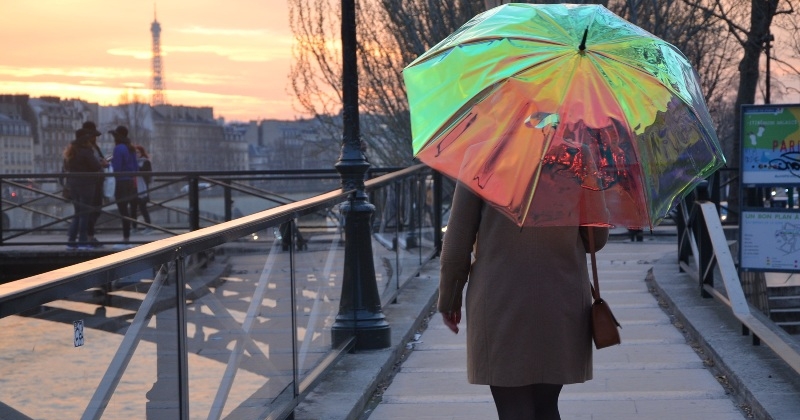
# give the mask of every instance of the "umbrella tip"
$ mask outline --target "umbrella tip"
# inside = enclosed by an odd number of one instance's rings
[[[581,43],[579,47],[579,49],[582,53],[586,48],[586,41],[588,33],[588,27],[587,27],[584,32]]]

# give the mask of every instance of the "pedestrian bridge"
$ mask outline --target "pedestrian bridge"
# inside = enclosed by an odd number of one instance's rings
[[[142,243],[73,265],[0,285],[0,418],[232,418],[402,418],[395,409],[406,403],[419,404],[452,388],[448,400],[428,406],[430,418],[485,418],[490,403],[477,387],[467,387],[458,362],[462,336],[436,335],[438,319],[428,322],[437,282],[436,257],[447,209],[447,183],[423,166],[414,166],[366,181],[369,205],[353,191],[331,191],[181,233]],[[698,372],[683,394],[689,407],[700,407],[704,397],[716,400],[714,407],[741,387],[716,388],[714,376],[724,371],[708,370],[694,349],[685,350],[686,340],[697,340],[697,351],[711,351],[707,343],[719,337],[692,335],[693,313],[656,320],[658,310],[646,301],[651,290],[658,290],[645,269],[672,247],[674,259],[668,263],[676,274],[682,267],[681,287],[699,300],[723,306],[726,323],[739,329],[715,331],[735,339],[740,352],[766,354],[783,368],[779,391],[799,402],[797,380],[800,367],[796,342],[739,298],[743,292],[730,269],[730,253],[712,204],[699,202],[684,205],[673,235],[659,239],[657,254],[630,260],[652,244],[626,245],[637,250],[609,248],[621,263],[601,265],[601,281],[615,310],[623,314],[623,347],[598,353],[598,371],[586,390],[565,396],[588,407],[616,382],[629,387],[626,407],[661,403],[669,414],[671,404],[646,393],[647,384],[682,380],[666,370],[679,365]],[[293,241],[285,250],[275,232],[282,225],[301,230],[307,243],[299,249]],[[634,410],[626,415],[590,416],[571,411],[568,418],[662,418]],[[470,417],[448,414],[447,408],[466,403],[475,410]],[[671,418],[743,418],[738,410],[719,411],[718,417],[705,417],[698,415]],[[753,412],[771,412],[769,403],[750,398]],[[329,212],[343,214],[338,223],[327,223]],[[615,299],[627,293],[634,295],[631,303]],[[422,362],[423,349],[437,360]],[[674,304],[660,296],[655,306]],[[687,335],[670,327],[681,322]],[[658,354],[671,345],[681,350]],[[755,348],[750,342],[756,336],[761,345]],[[371,216],[347,218],[358,212]],[[640,289],[625,293],[632,283]],[[607,373],[621,380],[602,379]],[[701,299],[701,291],[715,299]],[[627,355],[604,359],[609,354]]]

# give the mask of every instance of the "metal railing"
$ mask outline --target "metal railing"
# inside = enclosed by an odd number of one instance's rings
[[[701,295],[707,298],[713,297],[730,308],[734,316],[742,325],[742,335],[753,334],[753,345],[764,343],[780,358],[800,374],[800,345],[787,333],[748,301],[743,290],[738,271],[720,220],[720,215],[714,202],[698,199],[682,200],[675,218],[678,229],[678,252],[680,268],[689,275],[698,283]],[[717,275],[721,278],[724,286],[722,290],[715,287],[714,280]]]
[[[140,216],[138,221],[128,217],[128,221],[155,233],[175,235],[209,226],[247,214],[282,205],[329,191],[339,185],[340,176],[334,169],[319,170],[251,171],[175,172],[150,172],[152,179],[146,206],[152,222],[147,224]],[[26,174],[18,175],[0,174],[0,190],[2,194],[2,224],[0,228],[0,245],[65,245],[67,228],[75,215],[71,201],[62,196],[63,184],[70,178],[79,178],[88,182],[110,182],[112,186],[105,189],[96,230],[104,234],[103,243],[114,245],[122,242],[121,222],[124,217],[117,211],[117,201],[114,197],[113,181],[116,177],[136,175],[132,173],[66,174]],[[368,175],[373,177],[396,171],[401,168],[371,168]],[[149,242],[149,238],[133,237],[130,243],[137,244]],[[58,240],[52,235],[63,235]],[[329,214],[331,218],[336,219],[337,215]]]
[[[332,349],[331,326],[340,308],[344,247],[339,227],[319,215],[347,199],[349,191],[333,191],[180,235],[170,237],[62,269],[0,285],[0,390],[0,413],[9,418],[190,418],[259,418],[286,419],[327,368],[354,345],[352,339]],[[378,229],[372,231],[374,265],[382,305],[390,304],[427,261],[438,253],[443,213],[441,179],[421,164],[367,181],[366,188],[374,203]],[[276,230],[282,225],[305,235],[303,247],[291,233],[284,249],[282,237],[254,238],[260,232]]]

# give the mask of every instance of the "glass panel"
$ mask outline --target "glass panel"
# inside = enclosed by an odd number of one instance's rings
[[[310,214],[297,219],[298,235],[295,239],[295,245],[302,244],[294,256],[296,277],[295,294],[297,313],[297,361],[299,381],[306,379],[311,371],[332,351],[332,333],[331,328],[339,311],[344,265],[344,237],[339,224],[338,209],[330,209]]]
[[[198,255],[187,263],[187,344],[189,359],[189,384],[190,412],[192,418],[216,418],[245,419],[262,418],[282,408],[286,400],[293,398],[293,375],[290,270],[289,254],[274,246],[275,236],[262,235],[249,235]]]
[[[3,391],[1,398],[0,415],[4,418],[91,418],[118,419],[143,418],[177,418],[178,394],[176,362],[177,334],[175,290],[167,280],[166,270],[155,276],[151,269],[140,273],[45,304],[34,310],[0,319],[0,387]]]
[[[397,273],[398,275],[396,249],[399,241],[397,220],[401,203],[397,198],[402,190],[402,183],[398,182],[380,187],[370,193],[371,204],[375,205],[375,211],[372,218],[372,247],[376,278],[379,293],[384,301],[397,289]]]

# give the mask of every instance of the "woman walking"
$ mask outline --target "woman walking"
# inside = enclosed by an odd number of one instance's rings
[[[467,340],[467,374],[469,383],[489,385],[500,420],[559,420],[558,399],[563,385],[584,382],[592,378],[592,337],[590,327],[591,296],[586,257],[589,248],[588,229],[594,229],[594,250],[604,247],[608,237],[608,228],[571,226],[557,227],[520,227],[509,218],[459,183],[455,190],[451,213],[443,243],[438,308],[447,327],[458,334],[461,319],[462,293],[466,286]]]

